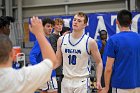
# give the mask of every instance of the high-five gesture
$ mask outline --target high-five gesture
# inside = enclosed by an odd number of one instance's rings
[[[47,59],[50,59],[53,63],[53,67],[56,62],[56,56],[51,46],[47,40],[46,39],[43,31],[43,27],[41,19],[40,19],[37,17],[33,16],[31,19],[31,25],[29,25],[30,30],[33,34],[34,32],[34,34],[36,37],[39,43],[43,57],[43,59],[49,58]]]
[[[33,16],[31,19],[31,24],[29,26],[30,31],[35,35],[37,35],[39,33],[43,33],[43,27],[41,19],[40,19],[37,17]]]

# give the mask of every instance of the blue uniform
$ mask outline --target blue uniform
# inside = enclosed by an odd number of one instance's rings
[[[30,62],[33,66],[34,65],[39,63],[43,60],[40,47],[38,41],[36,41],[31,51],[30,52],[30,58],[29,56]],[[52,73],[51,77],[56,76],[56,73],[54,69],[52,72]],[[48,40],[47,36],[46,39]]]
[[[105,69],[107,57],[107,50],[105,45],[104,50],[104,52],[101,56],[103,64],[103,68]],[[98,47],[99,51],[101,50],[102,46],[102,41],[99,39],[97,42]]]
[[[140,87],[140,35],[134,32],[130,31],[125,31],[121,32],[112,36],[108,41],[107,46],[107,56],[112,57],[110,58],[115,58],[115,59],[112,72],[112,76],[111,83],[112,87],[116,88],[125,89],[132,89],[138,87]]]

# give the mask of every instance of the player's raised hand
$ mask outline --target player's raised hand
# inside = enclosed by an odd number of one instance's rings
[[[39,33],[45,33],[43,31],[43,27],[41,19],[40,19],[37,17],[33,16],[31,19],[31,24],[29,26],[30,31],[34,34],[37,35]]]

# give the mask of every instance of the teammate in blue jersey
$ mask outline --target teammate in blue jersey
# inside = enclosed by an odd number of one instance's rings
[[[56,54],[58,59],[60,63],[63,62],[63,71],[64,77],[62,81],[62,84],[61,93],[87,93],[88,88],[89,84],[89,78],[88,80],[89,72],[89,68],[88,70],[89,64],[88,65],[90,54],[93,56],[97,64],[97,69],[96,67],[97,75],[97,88],[100,89],[101,89],[101,85],[100,80],[101,82],[102,68],[102,62],[100,54],[97,47],[96,41],[88,36],[84,34],[84,29],[87,25],[88,19],[87,15],[82,12],[80,12],[75,15],[73,20],[72,25],[73,30],[72,33],[67,34],[63,36],[58,39],[57,47],[57,51]]]
[[[43,85],[42,85],[40,89],[42,90],[42,93],[57,93],[57,86],[56,77],[56,73],[54,69],[52,72],[52,73],[50,81],[49,81]],[[30,52],[30,62],[33,66],[34,65],[39,63],[43,60],[40,48],[38,41],[36,41],[31,51]],[[46,18],[42,20],[43,25],[44,29],[44,33],[46,37],[46,38],[49,42],[48,36],[49,37],[52,31],[54,25],[54,21],[49,18]]]
[[[106,53],[106,49],[105,49],[107,41],[107,31],[106,30],[103,30],[99,31],[100,38],[97,42],[98,48],[100,52],[103,63],[103,68],[105,68],[107,56]]]
[[[131,25],[132,21],[132,13],[127,10],[120,10],[117,15],[117,19],[116,23],[117,23],[120,30],[120,33],[111,36],[107,43],[107,60],[105,72],[105,88],[100,92],[103,93],[107,93],[109,88],[110,78],[111,80],[111,85],[113,88],[112,93],[140,93],[140,35],[130,30],[129,26]]]

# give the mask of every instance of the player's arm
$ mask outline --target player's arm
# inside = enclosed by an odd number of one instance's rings
[[[101,83],[101,78],[103,67],[102,60],[98,49],[97,44],[95,40],[90,38],[89,44],[89,48],[92,56],[94,58],[97,65],[96,69],[97,83],[97,88],[100,89],[101,88],[101,84],[100,81]]]
[[[114,62],[114,58],[108,57],[107,56],[107,61],[104,75],[105,79],[105,86],[102,91],[101,93],[108,93],[110,82],[112,73],[112,69]]]
[[[106,47],[107,51],[107,59],[105,71],[104,75],[105,79],[105,89],[104,87],[101,93],[108,93],[110,82],[112,73],[112,69],[116,55],[115,49],[115,45],[111,38],[110,38],[107,43],[107,49]]]
[[[56,63],[57,63],[56,56],[50,44],[46,39],[43,31],[42,21],[39,19],[37,18],[39,17],[34,17],[32,18],[31,19],[31,25],[29,26],[30,28],[30,30],[36,37],[40,46],[41,51],[42,53],[43,59],[46,59],[47,58],[51,60],[53,64],[53,68],[54,68]]]
[[[58,60],[57,64],[55,68],[59,67],[62,63],[62,53],[61,49],[62,39],[63,37],[62,36],[60,37],[59,38],[57,42],[57,49],[56,53],[57,59]]]

